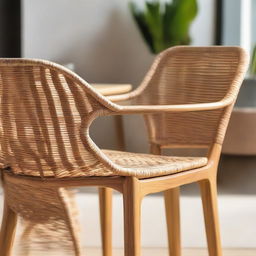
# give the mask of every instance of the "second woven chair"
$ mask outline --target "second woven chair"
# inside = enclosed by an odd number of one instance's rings
[[[177,110],[168,112],[166,107],[162,113],[144,115],[149,137],[150,150],[151,154],[161,155],[163,149],[185,148],[189,149],[204,148],[208,150],[207,161],[212,165],[208,175],[205,171],[202,177],[209,178],[200,180],[201,172],[196,172],[195,176],[181,182],[183,184],[199,181],[205,214],[205,220],[210,256],[221,255],[221,249],[218,226],[216,199],[216,178],[219,155],[231,109],[237,95],[243,73],[246,68],[247,59],[242,50],[235,47],[176,47],[168,50],[159,55],[140,86],[134,91],[127,94],[108,97],[111,101],[127,106],[153,105],[160,109],[164,109],[163,105],[176,105]],[[179,185],[170,180],[171,189],[164,191],[169,248],[169,256],[181,256],[179,193]],[[105,209],[107,216],[111,216],[111,191],[100,192],[100,198],[105,197],[105,203],[109,201],[108,208],[101,203],[101,209]],[[194,109],[195,104],[214,103],[215,107],[207,109]],[[233,102],[225,107],[214,110],[216,106],[223,103],[229,98]],[[187,160],[183,157],[183,163],[177,162],[176,166],[181,168],[185,166]],[[152,189],[160,191],[161,182],[153,184],[160,187]],[[109,244],[105,246],[107,252],[111,246]],[[107,242],[109,237],[102,240]]]
[[[177,206],[178,186],[198,181],[201,187],[210,256],[220,256],[221,252],[216,199],[216,176],[221,147],[231,111],[239,90],[247,65],[247,57],[242,49],[235,47],[176,47],[163,52],[156,60],[141,86],[130,94],[119,97],[113,97],[112,100],[131,100],[131,106],[119,105],[98,94],[90,85],[73,73],[53,63],[38,60],[2,59],[0,63],[1,106],[1,158],[2,168],[11,167],[3,173],[5,205],[0,237],[0,250],[2,256],[10,256],[17,218],[19,216],[36,224],[51,223],[60,223],[58,227],[62,227],[66,222],[74,244],[75,255],[79,255],[79,248],[70,209],[70,203],[65,200],[67,194],[63,191],[62,187],[91,186],[101,187],[102,216],[103,238],[107,239],[109,226],[106,222],[109,208],[105,200],[108,196],[108,188],[114,189],[122,193],[124,202],[125,256],[140,256],[140,210],[142,198],[151,193],[166,191],[166,207]],[[95,118],[105,115],[122,115],[125,114],[142,114],[146,116],[153,152],[167,146],[202,147],[208,148],[208,155],[200,157],[174,157],[101,150],[94,144],[89,135],[89,127]],[[170,242],[175,244],[176,256],[179,251],[179,243],[173,235]],[[179,233],[178,225],[170,226],[170,234]],[[105,239],[105,249],[109,247]]]

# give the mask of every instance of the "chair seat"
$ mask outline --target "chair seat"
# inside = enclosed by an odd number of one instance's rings
[[[109,150],[102,150],[106,155],[114,164],[118,166],[123,170],[125,169],[126,172],[129,173],[129,176],[134,176],[138,178],[148,178],[152,177],[168,175],[177,173],[201,167],[207,165],[208,159],[205,157],[187,157],[165,156],[146,154],[134,153],[117,151]]]

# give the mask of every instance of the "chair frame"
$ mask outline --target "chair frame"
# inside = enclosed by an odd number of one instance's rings
[[[102,177],[102,176],[69,178],[33,177],[23,175],[16,175],[7,171],[3,171],[3,186],[6,181],[19,184],[30,185],[37,187],[68,187],[95,186],[100,188],[101,221],[104,256],[111,256],[111,188],[123,194],[124,220],[124,226],[125,256],[141,256],[140,239],[140,226],[141,204],[142,200],[146,195],[159,192],[165,192],[165,198],[170,248],[170,255],[180,256],[180,247],[179,206],[179,187],[183,185],[196,182],[200,185],[204,214],[209,254],[211,256],[221,256],[222,254],[218,219],[216,178],[219,159],[221,152],[221,144],[214,142],[208,152],[208,162],[206,166],[166,176],[137,178],[126,173],[121,169],[115,172],[117,176]],[[78,77],[73,75],[76,80],[84,84],[86,88],[107,109],[99,111],[93,111],[88,120],[86,126],[87,130],[92,121],[98,117],[104,115],[145,114],[180,112],[200,111],[220,109],[228,109],[230,113],[236,99],[238,91],[231,86],[230,90],[224,98],[218,102],[202,103],[179,105],[164,105],[152,106],[148,105],[132,106],[121,106],[109,101],[95,92],[90,86]],[[8,205],[5,200],[4,209],[4,214],[2,222],[0,237],[1,256],[10,256],[15,231],[17,216]],[[234,47],[241,55],[241,62],[238,67],[235,84],[241,84],[248,62],[247,56],[240,48]],[[141,92],[141,87],[133,92],[122,96],[116,96],[110,97],[111,100],[118,101],[129,99],[136,96]],[[161,153],[161,145],[151,143],[151,152],[157,154]],[[99,154],[100,161],[113,170],[116,166],[112,166],[109,161]],[[89,139],[88,144],[98,153],[100,152]],[[171,51],[175,51],[180,47],[176,47]],[[62,69],[67,73],[72,73]]]
[[[148,194],[159,192],[163,192],[164,196],[166,217],[168,238],[169,252],[170,256],[181,256],[181,241],[180,218],[180,186],[195,182],[199,184],[200,188],[201,196],[203,207],[209,255],[212,256],[218,256],[222,255],[220,234],[218,217],[217,200],[217,174],[218,164],[221,152],[222,145],[216,143],[212,145],[209,151],[209,161],[207,166],[191,171],[189,173],[182,173],[156,178],[148,179],[148,182],[152,182],[147,189],[144,182],[139,181],[139,191],[142,193],[141,198]],[[200,111],[210,109],[223,108],[229,105],[233,108],[234,100],[234,99],[226,97],[219,102],[203,104],[181,105],[165,107],[167,106],[153,106],[164,111]],[[148,84],[148,78],[153,75],[155,68],[161,60],[161,56],[160,55],[153,65],[142,83],[138,88],[131,92],[120,95],[109,96],[108,98],[113,102],[117,102],[128,101],[141,95]],[[104,196],[108,198],[109,205],[104,205],[100,203],[101,212],[105,212],[109,216],[112,206],[111,195],[111,191],[102,191],[99,195],[100,198]],[[162,149],[175,147],[175,145],[162,145],[151,142],[150,145],[150,153],[152,154],[161,155]],[[111,256],[111,243],[110,241],[106,247],[107,249],[103,251],[103,256]],[[146,108],[131,106],[132,109],[139,112],[149,110]],[[158,189],[167,184],[168,187],[173,182],[176,184],[168,189]],[[244,56],[244,60],[245,70],[248,64],[248,57]],[[102,242],[104,245],[109,238],[102,236]],[[102,226],[103,229],[111,230],[110,224],[107,226]],[[152,185],[157,187],[157,189],[152,189]],[[189,144],[188,148],[192,146]],[[143,191],[148,190],[146,193]]]
[[[111,221],[109,221],[111,214],[111,201],[110,203],[111,194],[109,189],[113,189],[122,193],[124,202],[125,256],[140,256],[140,225],[141,201],[146,195],[165,191],[166,204],[168,205],[167,209],[173,209],[175,198],[172,200],[173,194],[178,192],[176,189],[183,185],[199,181],[204,209],[205,223],[209,252],[209,256],[218,256],[222,255],[219,226],[218,221],[217,197],[216,184],[217,163],[221,152],[221,147],[216,144],[212,150],[207,166],[189,171],[161,177],[145,179],[139,179],[135,177],[88,177],[69,179],[60,179],[48,178],[44,181],[39,178],[33,177],[21,177],[8,173],[4,173],[4,179],[13,183],[34,185],[38,187],[42,186],[67,187],[95,186],[100,188],[102,192],[105,202],[101,204],[101,222],[103,241],[105,241],[103,248],[104,250],[104,255],[111,255],[111,237],[109,233],[107,232],[111,230]],[[4,214],[0,238],[0,246],[3,256],[9,256],[11,251],[15,230],[17,216],[5,202],[4,209]],[[170,211],[171,218],[166,218],[169,220],[168,227],[171,236],[175,230],[179,233],[179,227],[173,227],[171,223],[179,223],[179,215],[175,218]],[[170,245],[175,245],[173,250],[180,251],[179,239],[170,236],[169,241]]]

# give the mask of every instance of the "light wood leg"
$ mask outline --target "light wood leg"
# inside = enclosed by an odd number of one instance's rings
[[[205,180],[200,182],[201,195],[202,199],[204,213],[205,225],[206,233],[207,237],[208,247],[209,256],[222,256],[222,252],[220,235],[219,224],[218,214],[217,199],[217,187],[215,178],[210,180]]]
[[[141,235],[140,231],[141,205],[140,188],[138,179],[131,177],[126,177],[126,181],[125,181],[123,194],[124,212],[124,238],[125,246],[124,244],[125,252],[125,256],[141,256]]]
[[[0,236],[0,255],[3,256],[11,256],[11,252],[14,239],[15,235],[16,226],[17,222],[17,216],[15,212],[11,210],[5,200],[4,204],[4,208],[2,222]]]
[[[180,193],[179,188],[174,188],[164,192],[165,206],[166,213],[167,229],[168,233],[169,255],[172,256],[180,256],[181,254],[181,240],[180,235],[181,237],[180,226],[180,197],[179,199]]]
[[[103,252],[103,256],[111,256],[112,254],[112,189],[108,188],[99,188],[99,194],[100,212],[101,228],[102,248]]]
[[[169,253],[170,256],[180,256],[181,254],[181,242],[180,221],[180,200],[179,196],[180,189],[178,188],[174,188],[164,192],[165,208],[166,213],[167,231],[168,235]],[[150,149],[151,154],[161,155],[162,151],[161,146],[153,143],[152,142]]]

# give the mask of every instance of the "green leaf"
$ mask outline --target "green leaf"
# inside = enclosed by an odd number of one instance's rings
[[[130,9],[142,35],[149,47],[153,53],[158,53],[163,50],[171,46],[190,43],[190,37],[189,30],[192,22],[197,15],[198,9],[197,0],[171,0],[163,4],[158,0],[146,0],[145,5],[143,10],[140,10],[134,2],[130,2]]]
[[[167,39],[167,44],[173,41],[177,44],[189,44],[190,42],[189,29],[192,22],[196,16],[198,11],[197,1],[195,0],[174,0],[173,3],[173,9],[172,16],[167,22],[165,25],[165,34],[168,40]],[[166,11],[165,15],[171,15],[167,13],[167,8]]]
[[[144,39],[145,41],[148,45],[152,53],[153,51],[154,53],[153,39],[150,32],[148,27],[145,21],[145,18],[143,12],[142,13],[134,2],[130,2],[129,5],[129,7],[134,18]]]
[[[155,51],[156,52],[160,51],[163,47],[163,25],[162,27],[163,22],[162,18],[160,2],[159,1],[155,1],[151,2],[150,1],[146,1],[145,17],[145,21],[149,29],[149,31],[153,39],[154,52]]]
[[[253,53],[251,59],[250,70],[249,68],[250,72],[250,73],[252,76],[256,76],[256,45],[253,49]]]
[[[175,45],[178,43],[175,43],[175,39],[172,34],[171,32],[172,32],[170,28],[173,21],[173,20],[177,6],[176,8],[176,4],[177,5],[174,0],[174,2],[166,2],[165,5],[165,12],[163,16],[163,24],[164,36],[165,44],[168,44],[169,42],[169,46]]]

